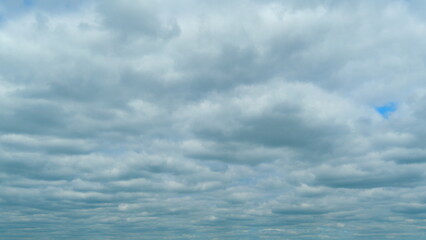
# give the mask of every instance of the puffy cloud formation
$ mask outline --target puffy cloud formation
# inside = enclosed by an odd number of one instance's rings
[[[8,0],[0,2],[0,238],[9,239],[322,239],[423,239],[426,234],[426,148],[423,142],[426,138],[426,87],[425,78],[426,34],[425,3],[416,0],[366,1],[267,0],[203,1],[96,0],[84,1],[24,0]]]

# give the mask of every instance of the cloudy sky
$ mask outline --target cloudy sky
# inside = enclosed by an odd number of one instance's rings
[[[425,2],[420,0],[390,0],[386,1],[354,0],[156,0],[1,0],[0,8],[0,239],[275,239],[298,240],[321,239],[391,239],[418,240],[426,237],[426,33]]]

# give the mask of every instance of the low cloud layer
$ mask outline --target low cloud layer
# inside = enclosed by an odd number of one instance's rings
[[[426,5],[419,1],[267,1],[129,1],[57,1],[45,0],[7,1],[0,2],[0,233],[0,239],[367,239],[420,239],[425,236],[426,210],[426,149],[423,142],[426,136],[426,113],[425,54],[426,20],[423,15]]]

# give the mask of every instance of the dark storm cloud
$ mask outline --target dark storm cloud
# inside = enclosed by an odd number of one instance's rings
[[[370,239],[391,238],[418,239],[424,235],[425,205],[425,133],[424,39],[426,31],[422,2],[394,0],[386,2],[356,1],[179,1],[69,1],[33,0],[29,1],[1,1],[0,6],[0,189],[0,230],[4,239],[46,238],[77,239],[260,239]],[[374,108],[392,102],[397,103],[396,110],[385,118]]]

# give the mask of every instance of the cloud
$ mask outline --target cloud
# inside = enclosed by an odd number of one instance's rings
[[[118,2],[114,1],[104,1],[99,3],[98,7],[102,20],[104,26],[108,29],[115,33],[119,33],[121,37],[127,38],[128,37],[139,37],[167,38],[179,34],[180,30],[176,23],[171,23],[167,24],[161,22],[160,16],[157,15],[155,9],[156,7],[153,2],[133,1],[122,1]]]
[[[369,169],[366,171],[352,166],[344,165],[339,167],[339,169],[335,169],[328,167],[321,169],[316,176],[316,180],[318,184],[339,188],[364,188],[387,187],[400,187],[409,186],[422,180],[423,176],[422,172],[417,171],[414,169],[403,169],[399,167],[399,169],[391,169],[395,166],[387,166],[387,170],[381,169]]]
[[[1,1],[0,6],[0,202],[2,206],[0,230],[6,239],[45,238],[78,239],[260,239],[334,239],[396,238],[419,239],[424,235],[424,170],[425,166],[424,127],[425,110],[424,55],[425,20],[421,13],[425,6],[422,2],[393,0],[387,2],[355,1],[179,1],[65,1],[36,0],[32,1]]]

